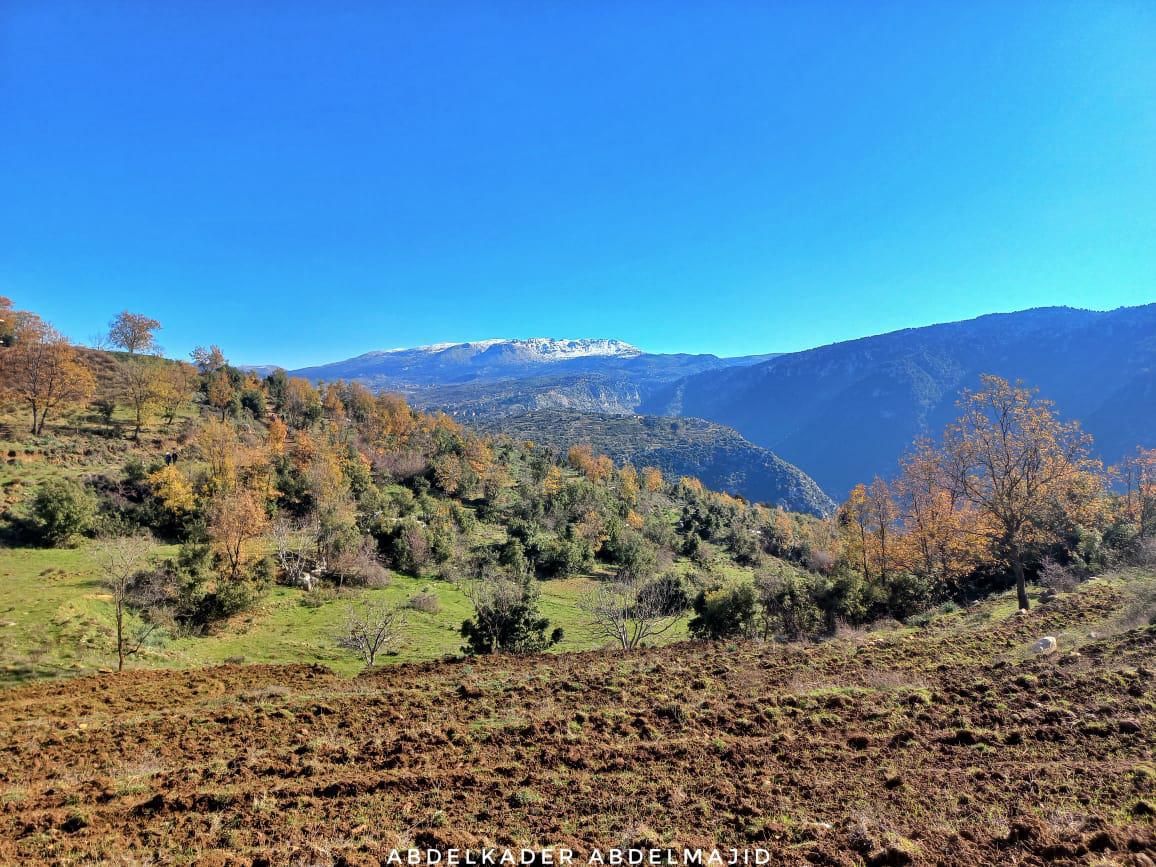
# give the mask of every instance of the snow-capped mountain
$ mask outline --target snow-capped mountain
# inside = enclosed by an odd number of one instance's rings
[[[437,354],[452,349],[487,351],[497,346],[524,359],[548,362],[585,357],[631,357],[643,354],[637,347],[616,339],[563,339],[537,337],[524,339],[513,339],[501,338],[459,343],[441,343],[409,348],[397,348],[369,354],[361,357],[413,353]]]
[[[344,361],[292,371],[296,375],[316,381],[357,380],[372,387],[407,390],[544,376],[605,374],[639,384],[665,382],[688,374],[744,361],[740,359],[721,359],[713,355],[651,354],[621,340],[585,338],[577,339],[530,338],[526,339],[491,339],[460,343],[442,343],[425,346],[374,351]]]

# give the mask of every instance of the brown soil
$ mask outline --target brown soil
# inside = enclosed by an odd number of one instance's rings
[[[685,644],[628,655],[612,652],[403,665],[349,680],[310,666],[226,666],[196,671],[136,672],[22,687],[0,694],[0,862],[95,862],[375,864],[394,847],[568,846],[582,853],[596,847],[764,847],[786,864],[1153,864],[1156,781],[1155,626],[1088,642],[1077,657],[1064,652],[1018,661],[1034,638],[1102,619],[1120,601],[1110,586],[1070,595],[1030,613],[966,630],[956,625],[809,647]]]

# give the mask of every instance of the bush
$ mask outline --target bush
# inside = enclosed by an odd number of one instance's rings
[[[579,539],[552,538],[542,541],[536,541],[531,545],[529,553],[537,571],[543,578],[566,578],[580,573],[591,566],[593,557],[589,543]]]
[[[824,631],[825,620],[822,611],[817,603],[810,583],[805,578],[791,572],[781,575],[766,576],[758,580],[759,599],[763,623],[763,637],[769,637],[772,633],[796,640],[812,638]]]
[[[255,419],[260,420],[264,420],[267,414],[266,404],[263,392],[258,388],[253,388],[244,390],[241,396],[241,406],[250,412]]]
[[[911,573],[901,572],[888,577],[886,606],[888,615],[903,621],[913,615],[923,612],[935,603],[935,584],[931,579]]]
[[[97,506],[95,497],[83,487],[75,482],[63,479],[52,479],[41,484],[31,503],[30,510],[33,523],[41,538],[51,546],[65,545],[76,536],[90,531],[96,518]]]
[[[691,634],[699,638],[716,639],[755,635],[758,610],[758,602],[754,586],[747,582],[724,587],[709,593],[701,591],[692,604],[696,615],[688,624]]]
[[[480,580],[469,592],[475,606],[475,617],[463,622],[460,632],[466,642],[462,649],[467,654],[484,654],[502,651],[521,653],[539,652],[559,642],[563,636],[562,628],[556,628],[547,636],[549,620],[541,616],[538,606],[538,593],[531,580],[513,581],[504,578]]]
[[[1041,565],[1038,576],[1038,582],[1046,588],[1059,592],[1068,592],[1075,589],[1081,581],[1081,577],[1075,569],[1061,565],[1053,559],[1045,559]]]
[[[214,619],[223,619],[250,609],[255,606],[260,597],[260,591],[255,584],[247,580],[229,581],[219,581],[215,591],[212,595]]]
[[[1142,540],[1137,544],[1135,549],[1134,560],[1137,565],[1146,566],[1156,566],[1156,538]]]
[[[398,525],[393,534],[391,542],[391,551],[393,562],[398,570],[415,575],[431,561],[430,539],[428,529],[415,519],[408,519]]]
[[[408,607],[414,610],[431,614],[437,614],[441,611],[440,601],[436,595],[426,590],[412,596],[408,602]]]

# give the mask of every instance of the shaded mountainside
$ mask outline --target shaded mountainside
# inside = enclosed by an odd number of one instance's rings
[[[1100,579],[1018,617],[1010,597],[935,617],[925,627],[854,635],[818,645],[686,643],[628,654],[499,655],[468,660],[392,666],[349,680],[318,666],[225,666],[189,671],[132,672],[0,691],[0,777],[6,788],[0,819],[0,862],[12,863],[378,864],[395,848],[568,847],[586,861],[592,847],[767,848],[773,864],[853,865],[1147,864],[1154,847],[1156,716],[1151,696],[1156,658],[1156,627],[1116,622],[1144,577]],[[1041,634],[1059,637],[1059,652],[1033,657],[1027,649]]]
[[[917,435],[937,434],[953,416],[959,389],[977,386],[982,372],[1025,381],[1054,402],[1065,417],[1082,419],[1105,459],[1115,460],[1138,444],[1156,446],[1156,304],[1105,312],[1060,308],[1045,308],[895,332],[776,357],[761,364],[696,374],[662,387],[641,402],[638,412],[706,418],[735,428],[744,436],[805,468],[833,497],[840,498],[856,483],[893,472],[897,460]]]
[[[617,340],[562,340],[537,338],[526,340],[491,340],[372,352],[339,362],[291,371],[295,375],[315,381],[354,380],[371,387],[404,391],[465,383],[486,383],[542,376],[571,377],[600,374],[646,389],[701,371],[739,364],[755,363],[774,356],[768,355],[726,359],[707,354],[650,354]]]
[[[741,495],[750,500],[772,504],[789,510],[821,515],[832,513],[835,504],[807,474],[768,450],[752,444],[730,428],[695,418],[677,419],[620,415],[616,416],[554,410],[541,410],[518,415],[483,418],[472,422],[478,429],[542,443],[563,451],[574,444],[588,444],[620,463],[658,467],[669,477],[688,475],[697,477],[709,488]]]
[[[537,410],[551,409],[613,414],[631,414],[643,398],[639,386],[628,379],[599,373],[568,376],[548,376],[443,386],[408,392],[407,398],[411,404],[422,409],[444,411],[462,421],[484,417],[509,416]]]

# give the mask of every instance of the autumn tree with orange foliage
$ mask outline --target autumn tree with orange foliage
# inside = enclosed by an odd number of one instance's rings
[[[1060,421],[1051,402],[1037,397],[1036,391],[1019,382],[1012,384],[996,376],[984,375],[979,391],[965,391],[958,403],[962,415],[946,429],[937,474],[942,485],[978,514],[969,531],[985,540],[992,552],[1010,565],[1015,578],[1019,608],[1028,608],[1024,565],[1032,545],[1054,538],[1054,514],[1058,504],[1077,504],[1103,492],[1095,474],[1100,465],[1090,458],[1091,437],[1082,431],[1078,423]]]
[[[942,476],[941,462],[929,441],[924,439],[917,442],[912,451],[901,462],[901,473],[894,486],[902,529],[897,538],[897,556],[903,568],[952,590],[958,589],[958,581],[980,566],[982,542],[973,528],[976,512],[967,508]]]
[[[155,333],[162,327],[159,321],[145,315],[123,311],[110,322],[107,337],[108,343],[125,351],[130,355],[141,353],[157,353],[161,351],[156,342]]]
[[[268,528],[269,520],[264,505],[253,491],[242,487],[222,492],[214,497],[209,512],[208,534],[215,551],[220,555],[225,563],[229,580],[236,581],[251,560],[250,543],[260,537]]]
[[[8,316],[14,320],[8,340],[12,344],[3,350],[0,372],[0,387],[7,396],[28,406],[31,412],[31,433],[40,436],[50,413],[65,405],[84,402],[96,388],[94,375],[65,337],[36,315],[20,311],[9,311]]]
[[[1121,504],[1126,519],[1135,525],[1139,539],[1146,539],[1153,531],[1156,521],[1156,449],[1146,449],[1139,446],[1134,454],[1130,455],[1113,469],[1113,474],[1123,489]]]

